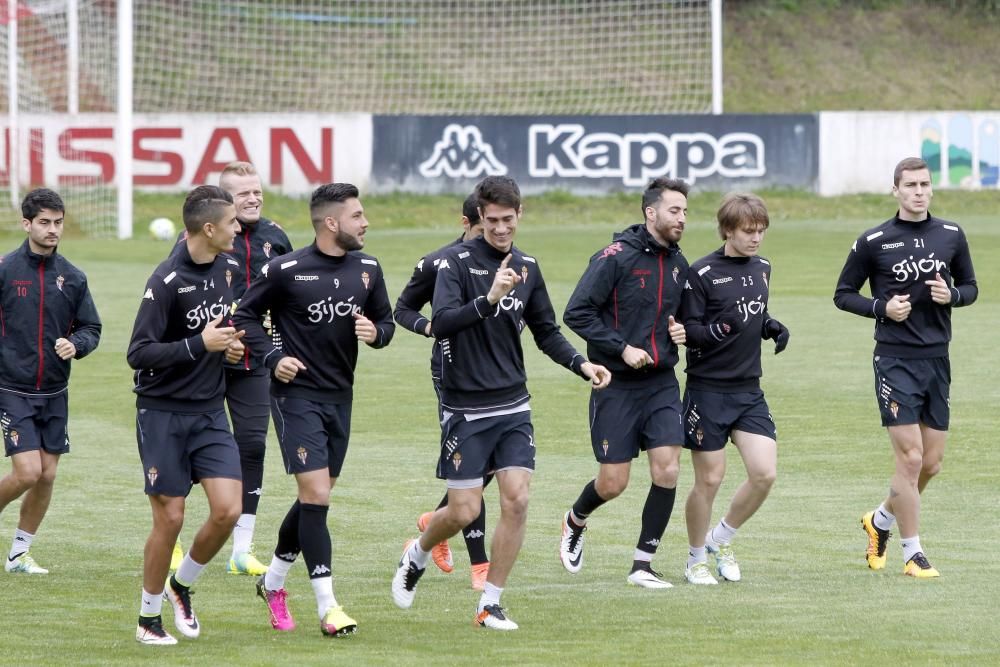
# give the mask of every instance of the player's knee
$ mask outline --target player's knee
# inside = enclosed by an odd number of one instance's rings
[[[526,518],[530,494],[527,489],[505,493],[501,499],[501,513],[517,520],[521,520]]]
[[[930,478],[936,476],[941,471],[942,463],[940,458],[923,462],[921,470],[921,475],[925,478]]]
[[[748,476],[749,483],[759,490],[765,491],[769,491],[776,480],[776,470],[772,469],[757,471]]]
[[[13,471],[13,477],[19,488],[22,492],[35,487],[43,477],[41,467],[22,467]]]
[[[921,452],[915,448],[897,453],[897,465],[907,478],[916,479],[924,466],[924,463]]]
[[[627,488],[628,482],[628,477],[614,476],[616,477],[598,478],[595,483],[595,489],[600,497],[606,501],[612,500],[620,495]]]
[[[673,461],[668,464],[657,466],[651,471],[651,475],[653,483],[661,487],[672,488],[676,487],[679,474],[679,462]]]
[[[241,510],[241,505],[237,502],[223,504],[220,506],[211,507],[209,520],[214,524],[221,529],[231,529],[236,523],[239,517]]]
[[[720,487],[724,479],[725,472],[724,468],[696,471],[694,486],[699,492],[715,495]]]
[[[264,460],[266,448],[264,439],[256,434],[254,438],[245,438],[242,440],[237,439],[241,461],[243,462],[249,462],[262,464]]]

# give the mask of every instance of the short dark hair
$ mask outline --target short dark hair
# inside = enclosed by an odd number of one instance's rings
[[[914,171],[924,169],[930,169],[926,161],[920,158],[914,157],[907,157],[900,161],[896,166],[894,172],[894,186],[898,186],[901,179],[903,171]]]
[[[45,188],[38,188],[28,193],[22,201],[21,206],[22,217],[28,220],[32,220],[44,209],[65,213],[65,206],[62,199],[55,191]]]
[[[198,234],[207,223],[218,223],[221,219],[223,209],[227,206],[233,204],[233,196],[219,186],[203,185],[197,187],[190,191],[185,200],[183,207],[183,220],[185,228],[189,235]]]
[[[721,238],[726,240],[726,233],[749,227],[767,229],[769,225],[769,215],[764,202],[759,196],[749,193],[730,193],[725,196],[717,213],[718,231]]]
[[[665,177],[659,177],[650,182],[643,194],[641,211],[644,220],[646,208],[654,205],[659,200],[664,191],[671,191],[678,192],[687,197],[690,187],[684,180]]]
[[[521,207],[521,197],[519,187],[512,177],[505,176],[487,176],[476,187],[477,202],[479,210],[483,212],[488,204],[493,204],[512,208],[518,211]]]
[[[463,215],[469,222],[471,227],[481,222],[481,220],[478,209],[479,199],[478,192],[473,192],[464,200],[462,211]]]
[[[324,221],[321,215],[329,204],[342,203],[350,199],[359,197],[359,191],[357,187],[348,183],[327,183],[316,188],[312,194],[310,202],[310,215],[313,226],[317,227]]]

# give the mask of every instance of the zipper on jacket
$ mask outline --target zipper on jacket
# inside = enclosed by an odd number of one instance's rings
[[[246,264],[245,268],[246,274],[246,287],[249,288],[251,283],[251,257],[250,230],[249,226],[243,225],[246,229],[245,235],[246,257]],[[244,364],[245,370],[250,370],[250,366],[249,361],[250,357],[249,348],[245,348],[244,357]]]
[[[43,378],[44,362],[44,351],[43,347],[44,341],[44,284],[45,280],[44,265],[44,261],[39,264],[39,281],[40,285],[39,308],[38,333],[38,352],[39,358],[36,382],[36,390],[40,390]]]
[[[663,254],[658,254],[658,267],[659,275],[657,295],[657,307],[656,316],[654,320],[651,336],[651,344],[653,352],[653,357],[654,367],[658,366],[659,359],[658,348],[656,341],[656,328],[662,309],[663,266]]]

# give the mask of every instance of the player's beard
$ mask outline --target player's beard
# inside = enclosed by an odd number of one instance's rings
[[[362,249],[364,245],[363,241],[355,237],[340,230],[337,231],[336,242],[338,246],[346,251],[353,251]]]

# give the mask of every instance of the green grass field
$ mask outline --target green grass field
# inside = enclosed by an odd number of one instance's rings
[[[1000,537],[996,515],[996,406],[999,400],[995,325],[1000,319],[1000,234],[990,197],[943,193],[934,213],[960,221],[970,237],[981,290],[979,302],[954,316],[952,431],[943,472],[926,492],[921,540],[942,578],[922,582],[903,577],[898,539],[889,544],[889,569],[875,574],[865,567],[859,516],[879,502],[887,488],[892,458],[872,397],[871,356],[873,323],[835,310],[831,292],[853,238],[895,210],[889,197],[825,199],[775,192],[767,196],[774,218],[763,252],[774,264],[770,310],[793,332],[788,350],[776,358],[764,344],[765,389],[779,429],[779,477],[770,499],[739,535],[735,544],[745,581],[704,589],[684,584],[683,501],[693,476],[684,456],[677,507],[654,564],[676,587],[669,591],[647,591],[625,586],[649,476],[644,457],[637,462],[630,488],[590,520],[584,570],[574,577],[563,570],[557,556],[560,516],[596,470],[586,430],[587,385],[546,359],[525,339],[538,454],[526,542],[503,599],[522,630],[509,635],[472,628],[475,600],[460,539],[452,540],[457,570],[446,577],[431,566],[408,613],[393,606],[388,586],[404,540],[415,535],[414,519],[437,502],[444,487],[434,477],[438,433],[428,373],[429,341],[400,329],[390,347],[360,354],[351,450],[330,505],[337,598],[359,622],[358,635],[334,642],[321,637],[304,567],[297,566],[289,580],[290,606],[300,628],[284,635],[272,631],[251,579],[223,574],[225,549],[194,586],[203,637],[168,649],[140,646],[133,639],[141,581],[142,548],[150,523],[134,436],[134,403],[124,353],[145,280],[168,246],[145,240],[114,242],[69,238],[60,250],[86,271],[105,325],[101,347],[76,365],[71,385],[71,454],[63,459],[52,506],[31,552],[52,573],[44,578],[0,574],[0,664],[316,665],[321,664],[715,664],[997,663],[996,624],[989,611],[1000,596],[994,553]],[[528,201],[517,244],[539,258],[559,314],[589,255],[607,242],[611,233],[638,217],[638,198],[581,199],[554,195]],[[366,250],[381,258],[394,300],[418,257],[457,236],[457,199],[386,197],[366,201],[371,223]],[[294,495],[294,482],[284,475],[272,433],[256,541],[265,556],[272,549],[278,524]],[[719,246],[711,219],[718,196],[695,194],[683,248],[692,261]],[[206,513],[203,493],[196,487],[190,498],[185,544]],[[716,507],[715,520],[722,514],[742,471],[736,456]],[[19,509],[15,502],[0,517],[0,548],[7,550]],[[305,203],[270,201],[283,220],[304,220]],[[180,208],[178,198],[139,204],[142,211]],[[311,240],[304,224],[288,225],[297,247]],[[495,490],[487,490],[490,528],[498,513]],[[0,235],[3,249],[19,244],[19,235]]]

